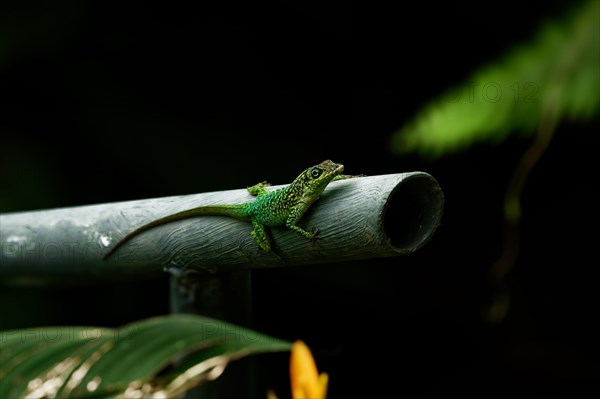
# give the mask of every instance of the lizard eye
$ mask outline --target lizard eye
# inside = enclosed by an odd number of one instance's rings
[[[311,177],[316,179],[317,178],[320,176],[321,176],[322,172],[323,172],[322,169],[318,168],[319,167],[315,167],[311,169],[310,172]]]

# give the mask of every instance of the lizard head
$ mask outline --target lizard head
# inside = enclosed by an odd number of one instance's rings
[[[326,187],[335,177],[343,172],[345,166],[335,163],[330,160],[326,160],[307,169],[293,182],[299,185],[305,195],[318,196],[323,192]]]

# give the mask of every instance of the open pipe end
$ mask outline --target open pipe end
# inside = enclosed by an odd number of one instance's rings
[[[418,172],[408,176],[400,182],[392,192],[384,209],[383,218],[383,225],[388,242],[396,251],[407,254],[415,251],[424,245],[431,237],[440,223],[443,212],[444,199],[442,191],[436,180],[428,173]]]

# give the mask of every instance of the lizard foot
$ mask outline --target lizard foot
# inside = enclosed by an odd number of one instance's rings
[[[314,227],[312,227],[310,232],[310,236],[308,237],[313,243],[317,243],[317,242],[320,238],[318,234],[319,232],[318,228]]]

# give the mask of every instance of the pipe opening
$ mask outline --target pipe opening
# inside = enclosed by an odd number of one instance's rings
[[[384,210],[383,220],[384,230],[389,242],[396,250],[413,252],[425,244],[435,231],[440,222],[443,211],[443,194],[437,182],[430,175],[422,173],[409,176],[398,184],[390,196]]]

